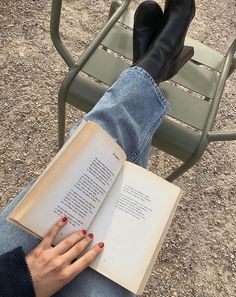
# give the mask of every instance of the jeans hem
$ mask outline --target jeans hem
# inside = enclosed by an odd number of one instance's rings
[[[169,104],[162,94],[160,89],[159,87],[151,76],[147,71],[140,67],[136,66],[129,68],[136,70],[137,74],[142,75],[152,86],[153,87],[156,94],[157,100],[161,103],[164,108],[169,108]]]

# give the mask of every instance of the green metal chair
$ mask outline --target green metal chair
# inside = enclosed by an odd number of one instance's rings
[[[236,50],[236,38],[233,42],[225,57],[208,47],[190,38],[186,38],[186,44],[194,47],[195,53],[191,61],[186,64],[172,80],[172,83],[168,82],[161,83],[160,87],[166,99],[170,102],[171,108],[167,116],[154,136],[152,145],[183,161],[182,165],[174,170],[166,179],[172,181],[193,166],[201,156],[210,141],[221,141],[236,140],[236,131],[212,131],[213,126],[217,113],[224,88],[227,79],[236,68],[236,58],[234,54]],[[121,72],[131,65],[132,57],[132,29],[134,12],[128,8],[130,1],[112,1],[108,21],[94,40],[82,55],[78,61],[74,60],[61,41],[59,30],[62,0],[52,0],[51,27],[51,37],[55,47],[68,66],[69,70],[61,85],[58,98],[58,131],[59,149],[63,145],[65,130],[65,108],[67,103],[86,112],[90,111],[107,89],[117,78]]]

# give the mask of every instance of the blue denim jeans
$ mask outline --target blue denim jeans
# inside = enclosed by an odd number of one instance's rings
[[[141,166],[146,167],[148,159],[151,141],[153,134],[159,126],[168,108],[168,104],[162,95],[159,88],[147,72],[137,66],[124,71],[110,89],[104,95],[93,109],[85,116],[85,120],[97,122],[101,126],[117,141],[127,154],[127,159]],[[54,296],[73,297],[122,297],[134,296],[133,294],[105,277],[88,268],[70,283],[57,293]],[[22,246],[26,254],[38,244],[39,240],[19,229],[12,224],[6,221],[6,217],[9,213],[22,198],[31,186],[32,182],[10,203],[0,215],[0,254],[4,253],[18,246]]]

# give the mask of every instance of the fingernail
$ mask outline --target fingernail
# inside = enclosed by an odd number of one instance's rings
[[[104,246],[104,243],[102,242],[101,242],[97,245],[101,248],[105,247]]]
[[[86,236],[87,232],[86,230],[82,230],[81,232],[84,236],[85,234]]]
[[[89,233],[88,235],[92,240],[94,236],[92,233]]]
[[[68,219],[65,215],[62,219],[62,222],[66,222]]]

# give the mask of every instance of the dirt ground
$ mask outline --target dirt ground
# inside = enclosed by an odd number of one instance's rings
[[[65,65],[53,47],[49,35],[50,1],[42,0],[0,0],[0,28],[1,40],[0,63],[0,97],[0,208],[5,206],[32,178],[40,174],[57,150],[57,95],[60,84],[67,70]],[[145,291],[142,296],[186,297],[190,296],[203,297],[217,297],[236,296],[236,209],[235,201],[236,191],[236,142],[223,142],[210,145],[199,163],[174,182],[184,190],[184,194]],[[189,35],[224,54],[235,36],[235,22],[236,8],[234,0],[217,1],[213,0],[196,0],[197,8],[196,16],[190,28]],[[94,37],[105,20],[110,1],[106,0],[90,0],[84,1],[66,0],[63,9],[62,36],[74,56],[78,57]],[[236,126],[235,72],[227,82],[215,129],[229,129]],[[173,167],[176,161],[153,148],[148,169],[163,176]],[[67,129],[83,116],[81,112],[68,107]],[[133,1],[132,4],[135,8],[139,1]]]

